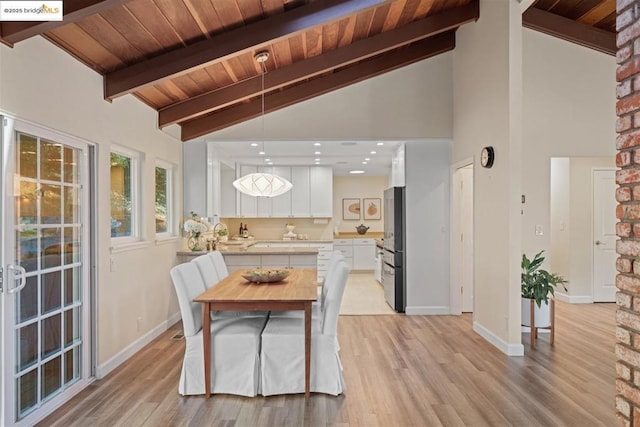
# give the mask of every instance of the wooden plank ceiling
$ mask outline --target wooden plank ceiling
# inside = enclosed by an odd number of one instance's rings
[[[615,56],[616,52],[616,0],[537,0],[523,15],[523,26],[587,47]]]
[[[40,34],[104,76],[104,96],[107,101],[130,93],[158,111],[158,126],[181,125],[183,141],[190,140],[258,116],[261,112],[264,92],[264,112],[270,112],[453,49],[455,45],[455,29],[479,18],[479,0],[65,0],[63,22],[6,22],[0,24],[0,41],[10,46],[27,38]],[[523,16],[523,25],[561,37],[557,24],[575,23],[582,32],[571,27],[570,35],[562,37],[577,43],[586,27],[605,34],[613,32],[615,45],[615,1],[577,0],[538,0]],[[261,51],[269,52],[269,59],[262,66],[253,59]]]

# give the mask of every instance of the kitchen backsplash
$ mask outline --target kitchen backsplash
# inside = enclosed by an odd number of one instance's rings
[[[315,224],[313,218],[294,218],[290,219],[284,218],[222,218],[220,221],[226,224],[229,230],[229,235],[232,237],[238,234],[240,223],[246,224],[250,235],[254,236],[258,239],[273,240],[277,240],[282,239],[287,232],[285,225],[290,222],[296,226],[292,233],[307,235],[309,240],[330,240],[334,238],[334,232],[356,232],[355,227],[362,223],[370,227],[369,232],[379,232],[383,231],[381,221],[348,221],[342,220],[336,221],[329,219],[327,224]]]

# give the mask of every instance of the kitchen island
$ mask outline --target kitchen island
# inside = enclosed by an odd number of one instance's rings
[[[313,268],[318,270],[318,280],[321,281],[324,277],[329,256],[333,246],[331,241],[311,240],[280,241],[270,240],[256,240],[251,239],[244,241],[238,241],[222,242],[218,249],[223,256],[229,272],[244,269],[264,268],[268,269],[283,268]],[[195,257],[205,254],[205,251],[181,251],[177,253],[179,262],[187,262]]]

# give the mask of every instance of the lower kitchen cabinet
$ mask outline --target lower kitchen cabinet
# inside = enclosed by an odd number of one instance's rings
[[[304,254],[298,255],[244,255],[224,254],[224,260],[229,272],[245,269],[255,269],[262,268],[266,269],[287,268],[316,268],[317,262],[317,256]]]
[[[345,260],[352,270],[358,270],[373,271],[375,268],[375,258],[376,246],[375,239],[371,238],[355,238],[351,239],[338,239],[334,240],[334,246],[336,250],[340,250],[344,256]]]

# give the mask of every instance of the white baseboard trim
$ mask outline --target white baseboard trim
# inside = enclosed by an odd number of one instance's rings
[[[524,346],[521,344],[509,344],[489,330],[474,320],[473,326],[473,330],[497,348],[504,353],[509,356],[524,356]]]
[[[593,299],[590,295],[573,296],[558,292],[555,292],[555,298],[559,301],[575,304],[589,304],[593,303]]]
[[[155,339],[181,319],[180,312],[177,312],[166,320],[132,343],[104,363],[98,366],[96,372],[96,378],[101,379],[131,357],[145,346]]]
[[[415,306],[413,307],[405,307],[405,315],[447,315],[451,314],[449,306]]]
[[[530,327],[526,326],[521,326],[521,333],[530,333],[531,330]],[[538,333],[545,333],[549,334],[551,332],[550,329],[544,329],[538,328]]]

